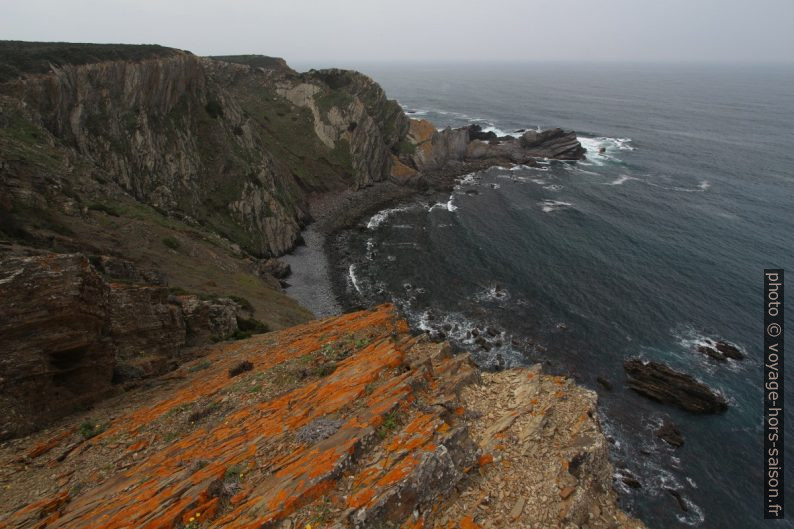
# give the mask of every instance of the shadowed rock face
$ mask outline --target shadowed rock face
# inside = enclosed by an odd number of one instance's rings
[[[83,255],[76,254],[44,254],[26,257],[7,257],[0,259],[0,360],[0,439],[28,433],[48,424],[64,415],[109,395],[113,390],[113,383],[155,375],[177,367],[177,354],[187,342],[194,345],[229,336],[237,330],[237,315],[240,307],[230,299],[204,301],[188,295],[176,300],[170,299],[167,288],[160,286],[106,281]],[[131,267],[120,267],[117,260],[112,261],[130,277],[142,276]]]
[[[129,393],[59,427],[0,448],[0,465],[28,470],[11,474],[10,486],[0,498],[0,528],[181,527],[196,519],[206,526],[229,528],[280,527],[478,527],[485,511],[477,507],[487,495],[496,517],[508,526],[564,526],[585,523],[599,529],[618,526],[636,529],[645,527],[617,509],[605,439],[594,417],[595,395],[563,378],[542,375],[537,367],[484,375],[485,381],[466,355],[451,356],[449,346],[408,334],[408,326],[389,305],[323,320],[229,344],[218,344],[205,356],[181,367],[152,389]],[[75,426],[88,419],[98,427],[88,439]]]
[[[654,362],[647,362],[640,359],[629,359],[624,364],[624,369],[628,376],[628,384],[630,388],[645,396],[663,403],[672,404],[694,413],[718,413],[727,410],[727,403],[724,397],[691,376],[674,370],[666,365]]]
[[[109,288],[84,257],[71,255],[53,255],[48,257],[12,258],[3,260],[0,272],[0,369],[0,439],[31,431],[45,421],[49,421],[106,395],[110,391],[114,360],[108,339],[109,323],[107,316],[109,301]]]

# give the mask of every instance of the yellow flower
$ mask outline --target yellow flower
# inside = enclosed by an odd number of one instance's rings
[[[195,521],[195,517],[191,517],[189,520],[189,522],[191,522]]]
[[[309,524],[307,523],[305,527],[305,529],[312,529],[312,528],[311,524]]]
[[[197,517],[200,517],[201,513],[199,512],[197,512],[195,516],[195,517],[199,518]]]

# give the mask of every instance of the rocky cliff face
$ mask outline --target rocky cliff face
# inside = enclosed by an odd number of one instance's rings
[[[391,155],[408,125],[397,104],[389,101],[373,81],[355,72],[331,71],[300,75],[278,62],[267,68],[204,58],[175,50],[171,55],[134,61],[114,61],[54,67],[50,73],[27,76],[0,84],[7,120],[3,125],[11,135],[21,136],[22,127],[38,133],[55,156],[67,161],[53,170],[55,179],[67,181],[69,172],[102,183],[112,182],[137,200],[175,217],[210,228],[257,256],[278,255],[293,247],[306,220],[306,193],[365,185],[389,177]],[[16,157],[9,157],[7,172],[18,172]]]
[[[104,276],[81,254],[46,254],[25,257],[13,256],[0,259],[0,352],[0,440],[31,432],[67,414],[93,403],[113,393],[116,384],[159,374],[176,367],[180,350],[187,343],[207,342],[209,337],[223,340],[238,331],[238,318],[245,319],[240,307],[231,299],[200,300],[193,296],[172,296],[165,286],[114,281]],[[106,261],[105,266],[112,269],[124,268],[126,277],[141,276],[132,266],[111,265]]]
[[[59,414],[96,400],[109,391],[111,382],[160,373],[175,366],[175,358],[182,349],[236,333],[241,305],[255,328],[277,329],[309,319],[311,315],[281,293],[282,266],[269,259],[288,251],[300,241],[300,229],[309,221],[308,201],[317,194],[345,194],[350,200],[336,218],[350,218],[372,206],[358,191],[389,186],[383,197],[405,196],[405,188],[435,184],[435,175],[449,176],[492,163],[531,163],[534,157],[576,158],[582,151],[573,134],[560,131],[483,141],[468,128],[438,131],[428,122],[408,120],[397,103],[388,99],[379,85],[361,73],[334,69],[296,73],[282,60],[263,56],[198,57],[188,52],[154,46],[83,45],[0,42],[0,251],[9,253],[0,263],[0,290],[16,301],[5,307],[0,340],[13,353],[3,360],[1,395],[11,409],[5,435],[27,432]],[[27,396],[51,393],[55,402],[44,405]]]
[[[232,344],[215,346],[206,357],[185,365],[153,388],[133,392],[39,434],[0,446],[0,464],[10,472],[0,474],[0,528],[157,527],[402,528],[577,527],[644,529],[644,525],[618,510],[604,436],[594,415],[595,395],[563,378],[544,375],[537,367],[481,375],[465,355],[451,356],[449,346],[411,335],[390,305],[353,313]]]

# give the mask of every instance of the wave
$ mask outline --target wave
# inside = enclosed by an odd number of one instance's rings
[[[364,294],[363,293],[360,287],[355,274],[355,265],[351,264],[349,267],[349,277],[351,284],[360,295]]]
[[[454,194],[450,195],[447,202],[438,202],[432,205],[428,208],[428,212],[432,211],[439,208],[444,209],[450,212],[455,212],[458,208],[454,203],[454,199],[455,195]]]
[[[590,161],[597,165],[602,165],[607,162],[620,162],[621,160],[614,155],[621,151],[632,151],[636,149],[631,145],[631,138],[594,137],[577,136],[578,140],[587,151],[586,158]]]
[[[677,186],[666,186],[648,181],[644,182],[651,186],[670,191],[681,192],[705,192],[711,187],[711,183],[707,180],[703,180],[695,187],[690,187],[692,188]]]
[[[605,185],[621,185],[626,182],[630,180],[638,180],[637,178],[627,175],[620,175],[618,178],[611,182],[606,183]]]
[[[541,207],[542,211],[548,213],[561,209],[573,207],[572,203],[560,201],[550,200],[544,200],[538,203]]]
[[[407,211],[411,206],[404,206],[402,207],[390,208],[382,210],[374,214],[369,220],[366,227],[371,230],[376,229],[392,215],[400,212]]]

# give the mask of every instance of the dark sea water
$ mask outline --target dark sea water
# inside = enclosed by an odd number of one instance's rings
[[[790,67],[546,65],[410,65],[388,66],[358,65],[415,116],[429,119],[440,127],[475,123],[509,133],[517,129],[561,127],[576,130],[589,155],[578,163],[544,162],[539,167],[495,168],[465,177],[452,193],[420,198],[377,214],[341,237],[354,258],[345,275],[348,296],[367,304],[393,299],[417,328],[444,332],[459,346],[475,351],[476,361],[488,368],[545,361],[549,371],[566,373],[599,392],[602,420],[613,441],[613,459],[637,477],[643,488],[634,491],[615,480],[625,507],[655,529],[692,526],[708,528],[793,527],[792,523],[762,521],[762,272],[765,267],[786,268],[794,279],[794,69]],[[663,361],[704,381],[728,396],[731,408],[722,415],[696,416],[647,400],[626,389],[622,362],[633,355]],[[732,340],[748,353],[747,360],[720,365],[693,349],[705,338]],[[687,439],[676,451],[652,433],[665,416],[672,418]],[[498,333],[492,351],[480,351],[466,331],[491,327]],[[788,466],[794,465],[794,417],[788,404]],[[688,510],[683,512],[667,488],[682,494]],[[596,383],[597,376],[611,381],[615,390],[607,391]],[[794,496],[789,495],[789,517],[794,511]],[[787,384],[794,388],[790,368]],[[788,492],[794,479],[789,471]]]

